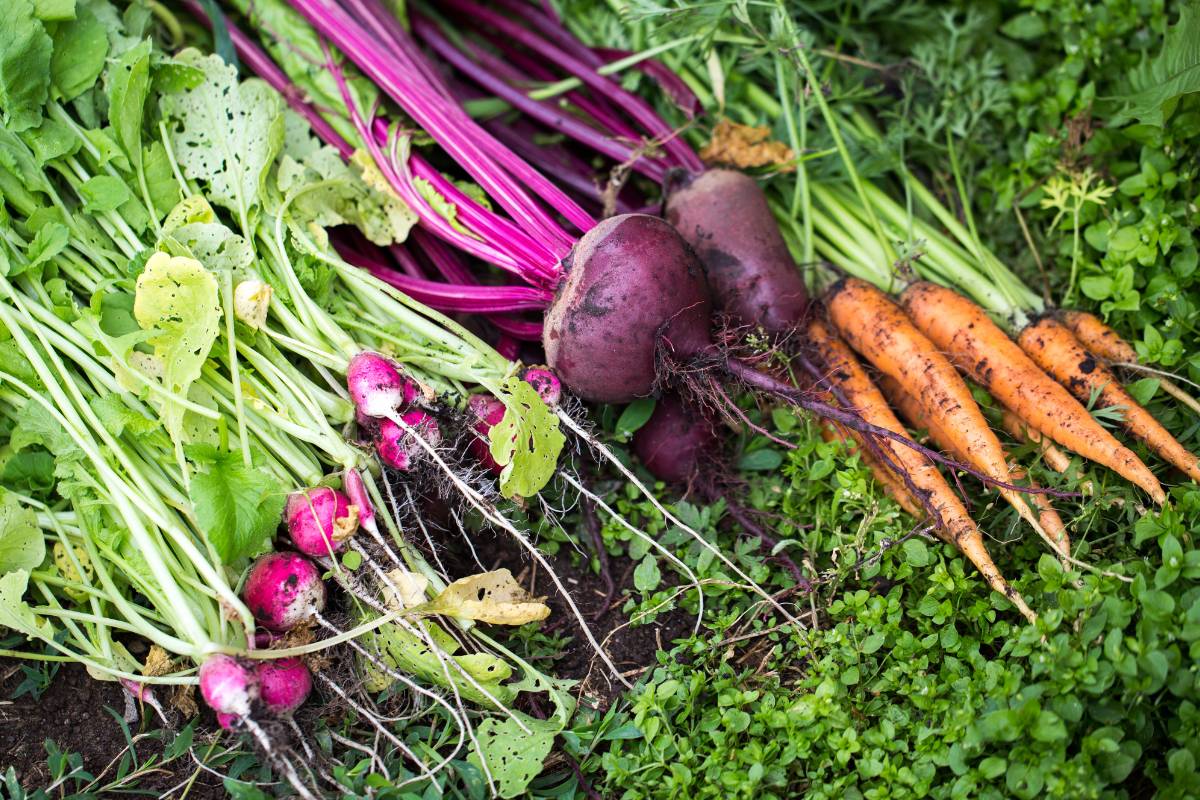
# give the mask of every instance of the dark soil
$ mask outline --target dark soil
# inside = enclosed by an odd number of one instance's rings
[[[625,558],[613,559],[611,565],[615,591],[611,600],[606,599],[602,580],[585,564],[576,567],[566,546],[556,555],[548,558],[560,580],[566,587],[597,640],[603,644],[609,656],[628,682],[635,683],[646,668],[653,668],[657,651],[669,649],[671,642],[690,634],[695,618],[679,609],[660,614],[654,622],[635,626],[626,625],[628,618],[621,609],[633,588],[632,577],[635,564]],[[580,692],[605,707],[625,688],[608,671],[582,633],[581,627],[552,581],[521,546],[506,536],[489,537],[475,543],[477,552],[491,552],[494,562],[484,564],[491,569],[507,567],[532,594],[545,597],[552,612],[542,630],[569,639],[569,643],[548,671],[558,677],[581,681]]]
[[[30,791],[47,786],[51,781],[47,765],[46,740],[53,740],[63,753],[78,753],[81,757],[83,770],[100,779],[95,791],[114,779],[117,763],[127,746],[122,728],[108,709],[113,709],[120,717],[125,709],[124,692],[117,683],[92,680],[81,666],[63,665],[46,691],[35,699],[28,694],[16,699],[10,699],[24,678],[20,662],[0,658],[0,773],[14,768],[20,786]],[[185,757],[138,778],[135,788],[159,793],[166,797],[179,797],[171,789],[188,781],[196,770],[195,762]],[[225,792],[213,775],[200,772],[186,796],[197,800],[225,797]],[[144,737],[136,741],[137,755],[142,763],[161,752],[161,741]],[[140,726],[151,731],[154,721],[141,720],[130,725],[131,733],[136,737]]]

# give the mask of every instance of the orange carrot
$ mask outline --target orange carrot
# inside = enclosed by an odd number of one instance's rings
[[[1039,431],[1030,427],[1010,411],[1005,408],[1002,412],[1001,421],[1002,427],[1018,442],[1028,442],[1038,445],[1043,459],[1048,467],[1061,474],[1066,472],[1070,465],[1070,457],[1055,445],[1047,440]]]
[[[1093,419],[1062,385],[1043,372],[1047,368],[1015,343],[973,302],[954,291],[928,282],[912,284],[904,293],[901,301],[917,327],[953,359],[954,363],[1029,426],[1088,459],[1106,466],[1142,488],[1157,502],[1162,503],[1165,495],[1157,479],[1141,460]]]
[[[1037,616],[1000,574],[985,546],[982,536],[957,494],[951,488],[933,463],[913,449],[891,440],[878,442],[880,449],[907,477],[934,513],[939,537],[958,548],[977,568],[989,586],[1009,599],[1028,620],[1033,621]],[[851,350],[829,327],[819,320],[813,320],[808,327],[808,341],[814,348],[826,373],[826,379],[838,389],[863,420],[898,433],[905,433],[904,428]]]
[[[1139,361],[1136,350],[1131,346],[1114,330],[1094,315],[1087,312],[1072,310],[1065,310],[1058,313],[1059,320],[1068,327],[1082,345],[1094,355],[1112,363],[1122,363],[1135,364]]]
[[[1113,365],[1133,369],[1139,369],[1138,353],[1118,333],[1094,315],[1084,311],[1068,310],[1058,312],[1058,319],[1071,330],[1079,341],[1089,352]],[[1142,371],[1148,372],[1158,379],[1161,389],[1200,415],[1200,402],[1180,386],[1157,370],[1140,367]]]
[[[1025,327],[1019,338],[1020,346],[1040,365],[1082,400],[1089,400],[1093,392],[1098,392],[1098,407],[1123,407],[1124,424],[1129,432],[1141,439],[1162,458],[1185,473],[1194,481],[1200,483],[1200,460],[1185,448],[1159,423],[1127,393],[1112,373],[1081,345],[1068,328],[1052,318],[1045,317]]]
[[[894,378],[907,393],[919,399],[927,414],[938,423],[955,444],[954,450],[962,454],[965,462],[993,480],[1010,484],[1012,478],[1004,451],[973,398],[965,382],[945,356],[914,325],[901,309],[882,292],[867,282],[854,278],[847,278],[832,287],[826,302],[831,321],[846,340],[881,372]],[[999,492],[1043,539],[1052,542],[1022,494],[1016,490],[997,487]]]
[[[910,427],[927,430],[933,443],[957,459],[966,461],[965,455],[957,450],[954,441],[938,423],[928,415],[918,400],[905,392],[898,382],[886,375],[881,377],[878,383],[885,396],[891,404],[908,422]],[[1039,521],[1051,538],[1061,555],[1070,556],[1070,545],[1066,527],[1047,497],[1043,494],[1032,494],[1031,499],[1038,508]],[[1025,478],[1025,471],[1010,461],[1010,471],[1016,479]],[[1035,486],[1031,480],[1030,486]]]

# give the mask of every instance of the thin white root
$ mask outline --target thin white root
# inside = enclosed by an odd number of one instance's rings
[[[321,682],[337,695],[358,714],[365,719],[389,742],[408,758],[417,768],[418,774],[404,782],[401,786],[416,782],[425,779],[432,780],[434,776],[425,763],[401,740],[383,725],[371,711],[355,700],[334,681],[321,673],[316,673]]]
[[[257,741],[266,754],[271,763],[278,766],[283,772],[285,778],[299,796],[307,800],[317,800],[316,796],[302,780],[289,759],[284,755],[276,752],[266,732],[253,720],[247,717],[241,720]]]
[[[456,488],[485,519],[507,532],[544,568],[578,622],[585,637],[616,679],[629,689],[633,687],[621,674],[606,652],[600,645],[570,594],[541,552],[485,498],[461,479],[434,448],[412,427],[397,416],[391,416],[392,421],[413,438],[447,476]]]
[[[632,471],[601,442],[589,433],[576,422],[560,407],[556,413],[567,427],[601,455],[607,461],[615,465],[619,472],[628,480],[651,502],[652,506],[668,520],[686,533],[704,548],[710,552],[744,582],[746,587],[762,598],[786,619],[790,623],[798,628],[803,628],[803,623],[782,606],[780,602],[752,579],[718,548],[668,510]]]
[[[698,636],[704,615],[704,593],[699,579],[693,570],[650,535],[634,526],[625,518],[608,505],[604,500],[567,474],[563,473],[563,479],[622,525],[625,529],[648,543],[651,547],[659,552],[678,569],[688,577],[690,586],[695,587],[698,603],[698,609],[693,634]]]

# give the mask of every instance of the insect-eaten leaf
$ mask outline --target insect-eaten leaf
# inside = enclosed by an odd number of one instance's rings
[[[542,772],[544,759],[549,755],[554,738],[560,727],[555,720],[540,720],[518,712],[512,712],[512,716],[502,718],[489,718],[479,725],[468,760],[480,768],[486,762],[487,770],[495,780],[500,797],[512,798],[522,795],[534,778]]]
[[[39,566],[45,557],[45,546],[42,533],[37,524],[37,517],[33,510],[23,505],[13,496],[0,490],[0,574],[18,570],[32,570]]]
[[[489,431],[490,455],[503,469],[500,478],[500,490],[507,497],[531,497],[543,488],[554,474],[565,439],[556,416],[530,384],[514,376],[506,380],[500,398],[506,407],[504,417]]]
[[[545,619],[551,611],[540,599],[531,597],[516,581],[509,570],[502,569],[463,578],[449,585],[432,600],[421,605],[413,607],[414,611],[429,614],[442,614],[462,619],[470,619],[486,623],[516,626]]]

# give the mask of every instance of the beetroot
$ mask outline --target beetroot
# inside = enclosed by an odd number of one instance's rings
[[[359,520],[359,507],[352,504],[346,495],[329,487],[317,487],[290,494],[285,510],[286,522],[290,538],[297,550],[311,556],[322,556],[331,555],[341,549],[346,541],[356,532]]]
[[[807,304],[807,294],[803,280],[768,205],[765,195],[755,178],[734,170],[713,169],[697,175],[677,179],[668,189],[665,206],[666,217],[693,249],[704,267],[716,306],[742,324],[759,325],[770,333],[782,333],[791,330],[802,316]]]
[[[323,610],[326,598],[326,590],[318,571],[311,561],[297,553],[274,552],[262,556],[252,565],[243,589],[243,598],[258,622],[270,630],[278,632],[287,631],[307,621]]]
[[[578,241],[565,265],[567,273],[545,318],[543,343],[550,366],[574,393],[587,401],[621,403],[650,394],[656,382],[656,351],[662,341],[681,359],[698,354],[710,345],[711,301],[704,275],[692,251],[664,220],[643,214],[626,214],[601,221]]]
[[[718,435],[714,425],[696,409],[687,407],[677,394],[671,393],[660,398],[650,419],[633,436],[633,448],[640,460],[655,477],[668,483],[688,483],[715,454],[719,444]]]

